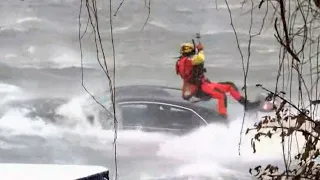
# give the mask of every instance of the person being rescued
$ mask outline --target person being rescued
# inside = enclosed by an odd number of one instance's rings
[[[230,93],[230,95],[242,105],[247,107],[254,107],[259,106],[260,102],[254,102],[246,101],[237,88],[234,83],[230,82],[213,82],[206,78],[204,74],[206,70],[204,67],[204,59],[205,61],[204,49],[201,43],[197,44],[195,49],[193,43],[182,43],[180,50],[180,56],[176,63],[176,74],[180,76],[183,80],[182,91],[182,96],[184,100],[188,100],[193,96],[201,99],[207,96],[212,98],[217,99],[218,103],[217,105],[218,113],[227,119],[227,98],[226,93]],[[196,49],[198,52],[197,54]]]

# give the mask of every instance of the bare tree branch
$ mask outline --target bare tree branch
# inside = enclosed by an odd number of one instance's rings
[[[117,148],[116,144],[117,136],[117,122],[115,100],[115,88],[114,90],[115,82],[115,60],[116,62],[115,56],[114,43],[113,34],[112,11],[111,0],[109,4],[110,28],[113,57],[113,62],[114,66],[113,67],[114,71],[113,76],[113,85],[112,83],[112,79],[110,74],[104,49],[100,32],[98,13],[96,0],[85,0],[86,9],[88,14],[87,26],[90,22],[93,32],[96,52],[96,57],[99,64],[107,78],[109,83],[109,88],[112,105],[113,113],[112,113],[90,93],[84,85],[83,74],[83,53],[81,40],[87,32],[87,28],[86,26],[85,30],[81,36],[81,16],[82,12],[83,0],[81,0],[79,16],[79,37],[81,56],[82,78],[82,86],[90,96],[94,99],[96,103],[103,107],[103,109],[107,111],[109,115],[109,117],[113,117],[114,129],[114,140],[113,145],[114,143],[115,169],[115,178],[116,180],[118,175],[117,162]],[[103,65],[100,61],[100,54],[102,54]]]
[[[141,30],[142,32],[144,29],[144,28],[146,25],[150,17],[151,9],[151,0],[148,0],[148,7],[146,4],[146,6],[148,9],[148,14],[145,22]],[[146,2],[146,0],[145,0],[145,4]]]
[[[282,150],[283,161],[286,168],[282,171],[276,166],[272,165],[267,165],[264,169],[260,166],[255,167],[256,175],[259,179],[269,178],[274,179],[288,178],[299,179],[303,178],[310,179],[320,179],[320,164],[311,160],[319,156],[320,148],[318,144],[320,137],[320,122],[314,118],[318,110],[317,105],[320,104],[320,93],[318,92],[319,78],[319,39],[320,33],[316,30],[320,27],[318,22],[320,9],[309,1],[305,0],[286,1],[284,0],[261,0],[258,5],[259,9],[266,3],[271,3],[274,10],[272,12],[272,22],[274,26],[275,34],[275,40],[280,44],[279,59],[279,66],[276,80],[276,86],[274,92],[264,88],[273,97],[281,100],[283,102],[277,108],[274,118],[268,117],[264,117],[254,128],[250,128],[246,131],[256,130],[256,133],[252,139],[252,147],[255,153],[256,149],[255,143],[260,141],[260,137],[266,137],[273,138],[275,133],[280,133]],[[289,92],[289,99],[284,98],[285,94],[278,96],[278,85],[282,76],[282,89]],[[294,159],[291,159],[294,135],[298,152]],[[304,146],[300,149],[297,136],[299,134],[305,136]],[[297,102],[292,103],[293,90],[297,91],[296,97]],[[257,6],[251,6],[251,11]],[[255,35],[259,36],[261,31]],[[247,45],[250,46],[250,40]],[[295,81],[297,85],[292,84]],[[262,132],[263,129],[268,132]],[[287,78],[283,77],[287,74]],[[247,55],[250,56],[250,51]],[[304,72],[309,70],[309,73]],[[318,76],[315,79],[314,75]],[[251,23],[249,27],[251,30]]]
[[[114,12],[114,16],[116,16],[119,10],[123,4],[124,2],[124,0],[122,0],[122,1],[118,7],[115,13]]]

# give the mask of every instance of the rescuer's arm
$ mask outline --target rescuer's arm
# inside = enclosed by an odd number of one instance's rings
[[[197,46],[198,52],[198,54],[194,55],[192,59],[192,65],[198,65],[202,63],[204,63],[205,57],[203,49],[203,47],[200,42]]]

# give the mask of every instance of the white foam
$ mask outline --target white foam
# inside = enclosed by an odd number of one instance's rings
[[[62,53],[51,58],[51,60],[54,64],[54,67],[59,68],[76,67],[81,67],[81,64],[79,60],[80,59],[79,55],[73,52],[69,51],[66,51]]]
[[[61,115],[66,118],[64,120],[70,121],[67,123],[76,124],[77,126],[81,126],[85,127],[89,126],[89,123],[87,121],[86,116],[83,110],[83,105],[87,102],[88,102],[89,95],[86,95],[82,96],[72,98],[68,103],[67,103],[60,106],[55,110],[56,114]]]
[[[257,151],[254,155],[251,145],[251,137],[253,137],[253,133],[243,136],[241,148],[241,157],[238,152],[239,137],[242,118],[239,118],[231,123],[229,127],[219,126],[214,124],[204,127],[185,136],[173,138],[165,143],[161,144],[157,156],[187,161],[191,163],[204,163],[206,164],[211,162],[224,164],[232,163],[236,161],[247,163],[258,162],[267,160],[269,161],[282,159],[282,148],[280,141],[281,139],[277,137],[273,137],[272,139],[266,138],[262,138],[261,142],[256,144]],[[247,127],[254,127],[252,126],[245,125],[244,130],[245,131]],[[292,153],[296,152],[293,148]]]
[[[128,24],[130,25],[126,25],[121,27],[116,27],[114,30],[115,33],[118,33],[126,31],[130,29],[133,25],[134,24]]]
[[[265,49],[263,50],[264,49],[257,50],[257,52],[262,53],[272,53],[276,52],[276,49],[270,48]]]
[[[28,30],[25,28],[23,28],[19,26],[9,25],[1,27],[0,31],[12,30],[15,31],[22,32]]]
[[[14,85],[4,83],[0,83],[0,93],[18,93],[22,91],[23,90],[19,87]]]
[[[25,116],[30,111],[28,110],[15,108],[17,109],[11,109],[2,116],[0,120],[0,125],[1,123],[0,129],[2,129],[2,131],[0,131],[1,132],[3,136],[20,135],[43,135],[41,136],[52,135],[57,136],[60,134],[56,132],[58,129],[48,124],[48,125],[42,120],[40,118],[36,118],[32,119]]]
[[[246,5],[243,6],[242,4],[232,4],[229,2],[227,7],[227,5],[224,1],[223,3],[217,5],[215,4],[208,7],[208,9],[214,9],[218,8],[218,10],[224,9],[228,9],[228,5],[230,9],[230,10],[241,9],[239,8],[245,7],[249,7]]]
[[[16,149],[20,149],[27,148],[27,146],[25,145],[13,144],[3,141],[0,140],[0,143],[1,149],[9,149],[7,150],[15,148]]]
[[[84,113],[82,105],[86,104],[88,101],[88,95],[83,95],[85,96],[76,97],[67,103],[62,105],[56,109],[56,114],[61,115],[65,118],[62,119],[63,123],[62,126],[54,124],[50,122],[46,122],[42,119],[38,117],[28,117],[27,115],[31,110],[20,108],[7,108],[3,114],[0,120],[0,125],[1,133],[6,136],[17,135],[36,135],[44,137],[53,137],[57,138],[62,137],[66,134],[66,135],[75,134],[82,136],[90,137],[90,136],[99,137],[99,135],[97,136],[97,131],[101,132],[103,138],[100,142],[105,142],[112,139],[111,133],[114,133],[111,131],[102,131],[100,125],[92,127],[88,122]],[[18,96],[14,99],[20,99]]]
[[[231,30],[203,30],[202,29],[201,34],[206,35],[213,35],[223,33],[233,33],[233,31]]]
[[[176,10],[178,12],[191,13],[192,11],[192,9],[191,8],[181,7],[177,7]]]
[[[20,87],[13,85],[4,83],[0,83],[0,95],[1,99],[0,100],[0,104],[4,104],[10,101],[14,100],[23,99],[27,99],[29,97]]]
[[[226,176],[230,177],[238,177],[236,178],[242,177],[245,175],[243,174],[238,172],[224,167],[220,166],[217,164],[213,163],[209,164],[203,163],[193,163],[195,164],[190,164],[184,165],[181,167],[177,169],[176,176],[180,177],[189,176],[198,177],[200,176],[211,177],[218,180],[222,180],[225,179]]]
[[[36,47],[31,45],[31,46],[28,47],[28,51],[30,54],[34,54],[36,50]]]
[[[43,20],[41,18],[35,17],[24,17],[22,18],[18,18],[16,21],[16,23],[20,23],[18,24],[22,23],[34,21],[36,22],[40,22]]]
[[[153,25],[157,27],[163,28],[166,29],[169,27],[163,22],[162,22],[159,20],[155,21],[157,20],[153,20],[149,22],[148,23],[148,24]]]
[[[51,47],[47,47],[44,49],[42,47],[38,47],[34,45],[29,45],[24,51],[23,53],[27,55],[28,61],[26,61],[22,59],[20,63],[20,68],[35,68],[39,69],[46,68],[57,68],[59,69],[73,67],[81,67],[80,56],[79,52],[76,51],[67,47],[62,46],[60,47],[56,47],[48,54],[47,54],[45,59],[42,58],[43,54],[42,50],[41,49],[45,50]],[[90,59],[84,58],[83,65],[83,67],[92,67],[92,64],[96,64],[96,60],[94,59]],[[4,57],[8,59],[17,57],[17,55],[13,54],[8,54]],[[14,61],[9,61],[6,63],[10,63]]]
[[[25,26],[26,23],[41,22],[44,20],[42,19],[34,16],[30,16],[28,17],[15,17],[6,19],[3,23],[2,21],[2,28],[0,29],[1,31],[6,30],[14,30],[22,32],[28,30],[29,28]]]
[[[14,54],[8,53],[10,54],[6,54],[4,57],[4,58],[9,59],[10,58],[14,58],[19,57],[15,54]]]

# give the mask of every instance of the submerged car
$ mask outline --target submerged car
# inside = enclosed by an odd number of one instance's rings
[[[125,130],[139,129],[143,131],[153,131],[164,132],[181,133],[188,132],[194,129],[214,122],[225,124],[227,123],[226,119],[218,114],[214,109],[215,105],[215,101],[211,102],[205,104],[201,102],[190,102],[182,99],[180,89],[176,88],[160,86],[144,85],[131,85],[129,86],[115,87],[115,98],[116,116],[119,128]],[[99,118],[102,124],[107,124],[111,125],[113,121],[113,117],[112,108],[109,108],[108,115],[103,113],[107,111],[100,106],[99,109],[100,113],[100,117],[95,116],[92,114],[87,116],[92,122]],[[103,99],[103,96],[110,96],[110,94],[100,94],[97,99]],[[204,101],[210,101],[207,97]],[[105,105],[108,103],[104,102],[102,103]],[[95,106],[99,106],[97,103]],[[108,117],[106,122],[107,115]]]

